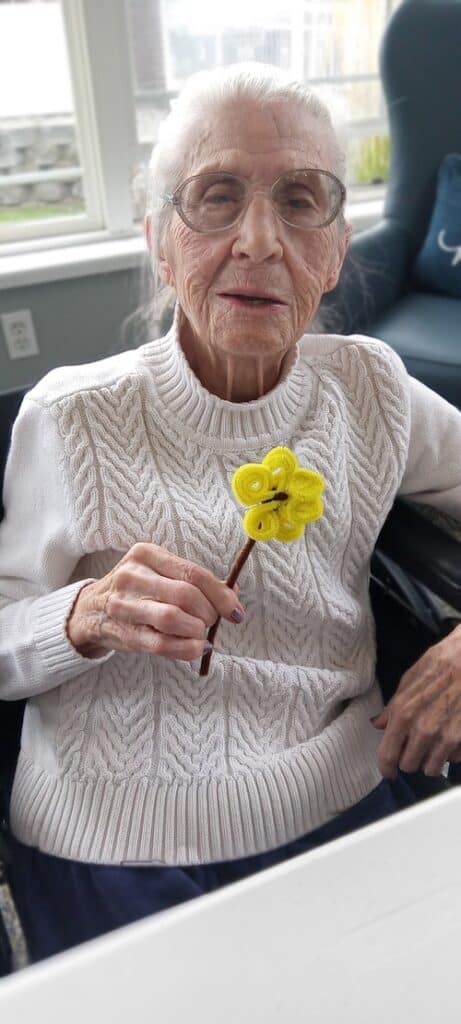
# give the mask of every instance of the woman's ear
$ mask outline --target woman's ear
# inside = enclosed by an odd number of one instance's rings
[[[170,265],[167,260],[163,253],[160,252],[158,262],[158,272],[161,279],[164,284],[174,287],[174,279],[172,271]]]
[[[151,252],[152,246],[152,223],[150,214],[146,214],[144,218],[144,225],[143,223],[144,230],[144,235],[149,252]]]
[[[350,242],[352,233],[352,225],[346,224],[341,237],[338,242],[338,246],[325,285],[325,292],[333,290],[337,284]]]
[[[163,283],[172,286],[174,286],[173,274],[172,273],[171,268],[163,252],[160,252],[158,260],[157,269],[160,277]],[[152,225],[151,214],[146,214],[144,221],[144,233],[148,249],[151,255],[151,259],[153,260],[153,248]]]

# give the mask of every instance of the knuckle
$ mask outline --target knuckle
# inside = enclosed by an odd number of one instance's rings
[[[416,721],[414,728],[414,733],[417,739],[421,742],[429,741],[433,738],[434,734],[434,729],[429,722],[424,721]]]
[[[179,618],[179,613],[177,608],[173,606],[167,606],[164,608],[159,610],[157,617],[157,628],[162,632],[169,634],[175,634],[178,632]]]
[[[148,642],[148,646],[150,650],[153,654],[159,655],[163,655],[166,651],[167,647],[167,641],[166,637],[162,634],[157,632],[153,632]]]
[[[186,649],[182,656],[181,656],[183,660],[194,661],[202,657],[203,651],[203,639],[191,641],[188,645]]]
[[[116,617],[119,612],[121,608],[122,602],[120,595],[116,592],[112,591],[108,596],[104,607],[105,613],[110,617]]]
[[[145,561],[148,548],[147,544],[144,542],[136,542],[131,548],[128,553],[128,559],[132,559],[136,563],[141,563]]]
[[[193,562],[188,561],[183,564],[183,581],[195,587],[199,587],[201,582],[203,582],[203,570]]]
[[[149,545],[145,545],[145,541],[137,541],[130,550],[129,553],[134,560],[136,562],[145,558],[145,556],[149,549]]]
[[[122,592],[128,588],[133,578],[133,568],[129,561],[121,563],[116,572],[113,581],[113,590]]]

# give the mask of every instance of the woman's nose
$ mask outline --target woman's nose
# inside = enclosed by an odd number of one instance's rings
[[[277,261],[283,256],[283,249],[279,238],[280,228],[280,222],[268,196],[257,193],[251,197],[245,212],[238,226],[238,235],[234,242],[232,250],[234,256],[239,257],[245,256],[254,262]]]

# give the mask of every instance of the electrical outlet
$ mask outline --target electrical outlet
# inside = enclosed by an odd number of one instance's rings
[[[20,359],[40,354],[34,328],[32,317],[30,310],[19,310],[14,312],[2,314],[0,317],[5,338],[8,355],[11,360]]]

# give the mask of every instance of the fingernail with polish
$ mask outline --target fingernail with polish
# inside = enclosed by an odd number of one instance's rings
[[[230,617],[231,619],[234,623],[241,623],[244,617],[244,613],[237,608],[235,608],[232,613]]]
[[[213,649],[213,645],[207,641],[204,645],[203,649],[203,653],[204,655],[212,651]]]

